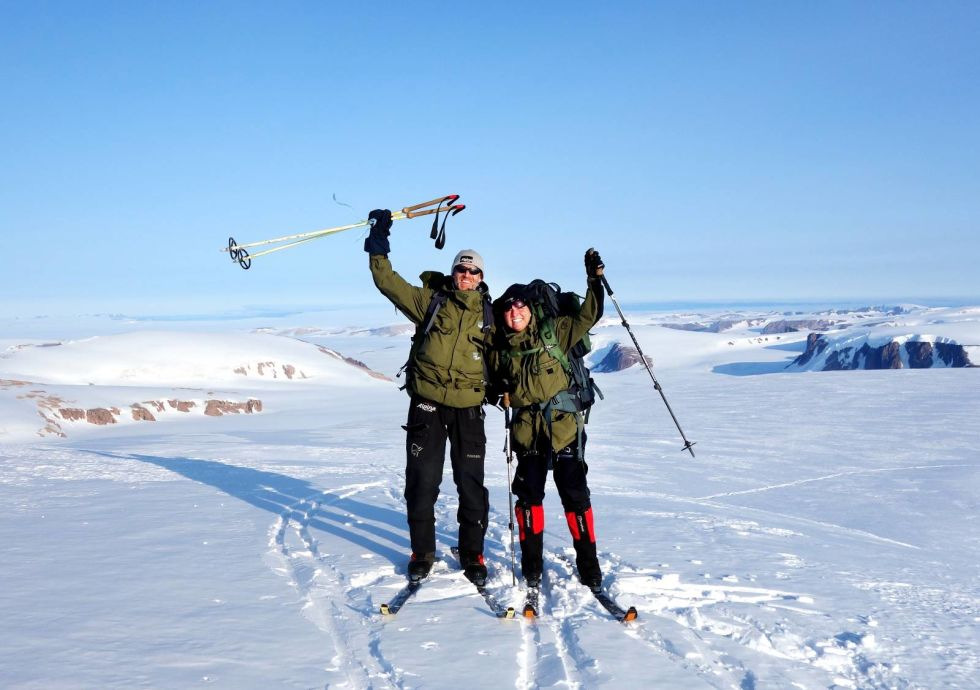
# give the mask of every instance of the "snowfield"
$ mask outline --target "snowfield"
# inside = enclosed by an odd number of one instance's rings
[[[595,375],[605,397],[591,412],[587,458],[605,588],[621,603],[638,608],[639,620],[620,625],[572,577],[570,536],[552,484],[546,502],[546,568],[540,619],[498,620],[454,561],[456,498],[448,476],[437,509],[439,559],[429,580],[395,617],[378,611],[402,586],[409,547],[401,495],[406,397],[395,374],[407,355],[410,333],[385,310],[357,316],[325,313],[191,323],[92,317],[54,322],[0,321],[0,474],[2,566],[0,570],[0,685],[7,688],[176,687],[264,688],[635,687],[678,688],[980,688],[980,368],[948,368],[794,373],[788,366],[804,349],[807,331],[763,334],[765,324],[780,319],[836,321],[829,338],[879,343],[925,334],[976,349],[980,343],[980,308],[900,308],[785,314],[770,309],[627,314],[698,457],[682,452],[680,438],[644,368]],[[521,584],[512,585],[502,413],[488,410],[487,474],[492,506],[487,545],[490,591],[507,604],[522,605]],[[614,344],[632,345],[611,306],[594,333],[594,362]],[[243,403],[258,399],[262,408],[206,415],[208,402]],[[116,422],[94,423],[61,410],[114,409]],[[723,323],[732,326],[699,332],[663,326]],[[138,418],[133,405],[147,405],[154,419]],[[196,403],[182,411],[169,400]]]

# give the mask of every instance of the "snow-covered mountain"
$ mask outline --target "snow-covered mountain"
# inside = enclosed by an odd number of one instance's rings
[[[329,348],[291,338],[260,334],[194,333],[174,331],[145,331],[61,341],[9,345],[0,357],[0,439],[54,435],[66,437],[88,425],[113,425],[177,420],[185,415],[219,416],[263,411],[262,397],[290,391],[360,387],[376,384],[387,377]]]

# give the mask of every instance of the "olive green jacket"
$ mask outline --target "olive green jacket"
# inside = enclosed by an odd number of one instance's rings
[[[529,325],[522,332],[513,332],[501,323],[495,323],[496,335],[490,360],[495,389],[508,392],[514,415],[512,421],[512,439],[516,450],[546,449],[549,431],[547,422],[539,406],[570,386],[569,378],[559,361],[553,358],[542,346],[537,318],[533,316]],[[554,327],[559,347],[566,354],[602,316],[604,295],[600,281],[591,281],[578,316],[560,316],[554,319]],[[575,413],[551,410],[551,447],[557,451],[576,441],[578,426]],[[521,355],[518,352],[539,349],[535,354]]]
[[[483,303],[487,296],[487,286],[482,282],[477,290],[454,290],[451,277],[435,272],[421,273],[422,287],[413,286],[394,271],[388,258],[382,255],[371,255],[370,267],[375,284],[383,295],[417,326],[423,321],[432,297],[438,289],[445,289],[450,297],[437,314],[427,337],[413,344],[409,360],[407,390],[431,401],[455,408],[477,407],[484,402],[486,388],[484,359],[487,335],[482,331],[484,316]]]

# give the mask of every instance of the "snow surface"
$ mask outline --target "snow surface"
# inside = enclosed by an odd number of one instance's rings
[[[406,398],[397,381],[382,381],[318,348],[322,345],[392,377],[406,357],[409,335],[387,311],[368,314],[320,313],[257,319],[169,322],[85,316],[73,321],[0,320],[0,475],[2,563],[0,570],[0,686],[15,688],[108,687],[396,687],[971,688],[980,687],[980,530],[980,369],[955,369],[789,373],[784,367],[803,350],[807,333],[761,335],[766,320],[813,317],[763,311],[630,314],[637,335],[698,457],[690,458],[643,368],[595,376],[606,397],[592,412],[587,456],[605,585],[616,598],[639,609],[640,619],[626,626],[613,621],[572,577],[570,541],[554,488],[548,491],[543,616],[536,621],[495,619],[453,562],[456,500],[451,480],[445,479],[436,517],[440,556],[431,578],[397,616],[386,620],[377,611],[402,585],[408,545],[401,492]],[[262,399],[262,412],[216,417],[168,412],[153,422],[128,419],[106,426],[60,420],[63,436],[39,435],[56,408],[39,404],[53,396],[86,408],[153,400]],[[517,606],[522,592],[511,585],[507,482],[501,414],[489,410],[487,469],[492,508],[487,548],[491,592]],[[903,314],[882,309],[833,315],[873,339],[928,333],[964,342],[978,333],[980,309],[927,309],[906,305]],[[595,358],[614,343],[631,344],[614,313],[595,329]],[[672,330],[658,325],[724,319],[739,325],[719,333]],[[306,375],[284,376],[284,364]]]

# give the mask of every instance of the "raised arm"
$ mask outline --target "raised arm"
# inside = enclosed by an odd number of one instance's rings
[[[388,239],[392,222],[390,210],[373,210],[369,215],[369,219],[373,221],[369,236],[365,239],[364,248],[369,255],[369,264],[374,282],[379,291],[416,325],[423,319],[431,297],[431,291],[425,288],[413,286],[393,270],[387,255],[390,251],[390,245]]]
[[[602,286],[601,277],[604,266],[598,252],[590,248],[585,254],[585,264],[587,276],[587,288],[586,295],[578,315],[570,318],[569,328],[560,342],[562,349],[567,352],[576,343],[596,324],[603,315],[605,294]]]

